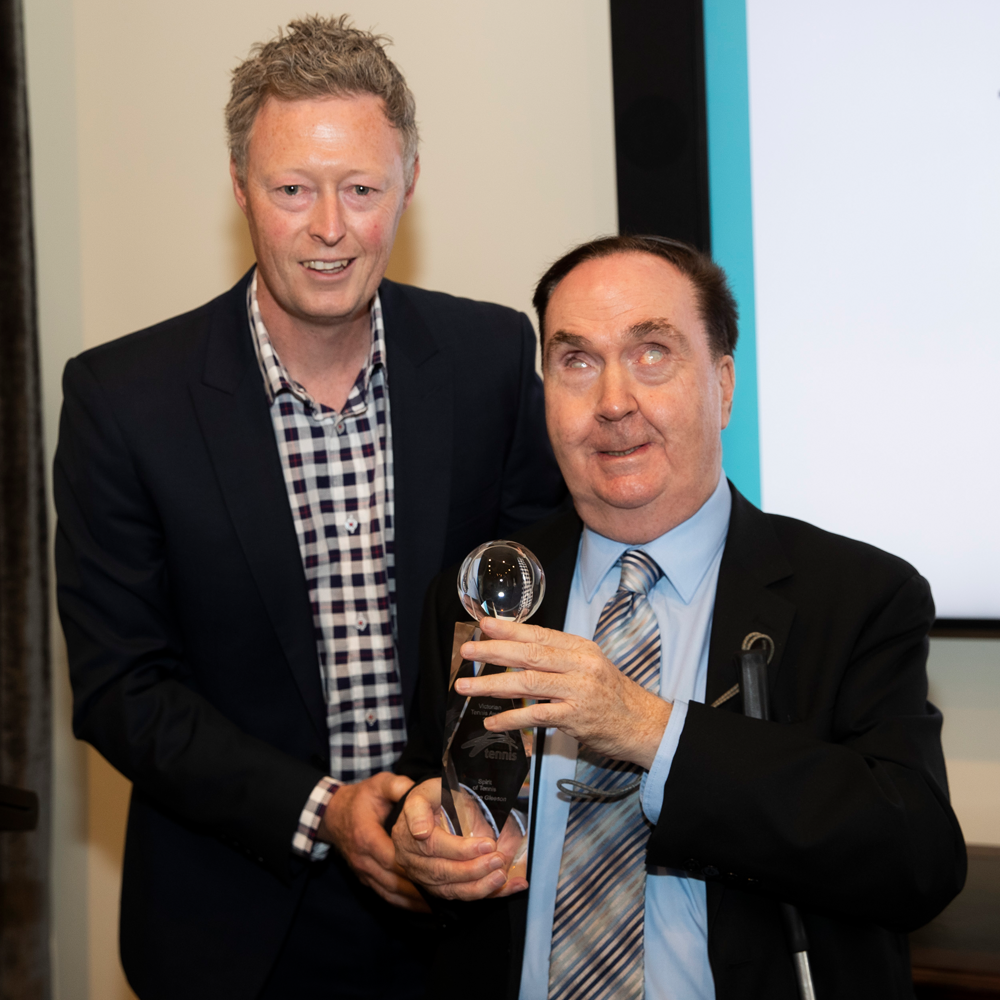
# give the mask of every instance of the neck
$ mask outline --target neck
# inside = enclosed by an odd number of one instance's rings
[[[342,410],[360,371],[367,361],[371,347],[371,321],[368,307],[355,316],[320,324],[289,315],[273,298],[258,271],[257,300],[261,315],[274,349],[291,378],[303,386],[316,402],[338,411]]]
[[[587,527],[607,538],[630,545],[640,545],[650,542],[672,530],[695,515],[713,494],[718,484],[721,471],[720,467],[709,485],[707,481],[683,495],[657,498],[657,502],[630,509],[615,507],[593,496],[574,497],[574,504],[578,514]]]

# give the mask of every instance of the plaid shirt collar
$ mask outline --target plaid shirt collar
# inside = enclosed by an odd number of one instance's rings
[[[270,404],[280,395],[288,392],[301,401],[311,416],[318,420],[333,418],[338,415],[333,409],[315,401],[303,386],[291,378],[273,346],[260,313],[257,296],[257,273],[256,268],[247,293],[248,316],[256,353]],[[377,290],[370,308],[372,341],[367,362],[361,369],[340,415],[355,416],[366,411],[370,383],[376,372],[381,368],[383,380],[387,379],[385,340],[384,327],[379,296]]]

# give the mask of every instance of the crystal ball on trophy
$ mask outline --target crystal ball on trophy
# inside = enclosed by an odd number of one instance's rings
[[[484,543],[470,553],[463,562],[457,580],[458,594],[465,608],[477,621],[486,616],[519,622],[523,622],[533,615],[544,597],[545,579],[543,570],[537,559],[527,548],[513,541],[501,540]]]
[[[536,557],[524,546],[507,539],[485,543],[469,554],[462,564],[457,581],[459,598],[475,622],[456,623],[455,628],[445,724],[444,775],[442,786],[443,815],[451,832],[465,836],[485,836],[497,839],[497,849],[508,858],[507,877],[524,876],[527,863],[529,774],[533,740],[532,730],[491,731],[484,727],[485,718],[523,706],[522,699],[460,696],[453,688],[457,678],[503,673],[505,668],[463,659],[459,650],[464,642],[484,639],[476,623],[486,616],[522,623],[536,612],[544,596],[546,577]]]

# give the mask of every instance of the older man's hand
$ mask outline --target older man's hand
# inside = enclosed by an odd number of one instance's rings
[[[493,897],[503,897],[527,888],[527,881],[523,878],[508,878],[505,873],[511,862],[511,856],[489,836],[462,837],[451,834],[441,824],[441,779],[432,779],[421,784],[411,791],[392,832],[397,864],[409,878],[421,885],[428,891],[443,898],[467,901]],[[488,829],[484,820],[483,830]]]
[[[329,801],[317,834],[319,840],[332,844],[345,858],[361,882],[392,904],[405,909],[426,912],[429,908],[420,893],[395,863],[395,852],[392,841],[383,826],[393,806],[413,784],[412,779],[387,772],[381,772],[366,780],[341,786]]]
[[[487,639],[463,644],[461,654],[466,659],[519,669],[455,681],[456,690],[465,695],[536,699],[542,702],[487,718],[483,725],[492,732],[540,726],[556,727],[596,751],[614,759],[629,761],[649,770],[653,762],[671,712],[670,704],[623,675],[594,642],[537,626],[484,618],[478,623]]]

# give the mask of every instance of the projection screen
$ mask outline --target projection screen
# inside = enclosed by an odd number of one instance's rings
[[[749,82],[762,488],[763,506],[866,541],[904,557],[930,580],[941,618],[1000,619],[1000,432],[997,428],[1000,321],[1000,4],[993,0],[848,0],[822,4],[788,0],[747,0]]]

